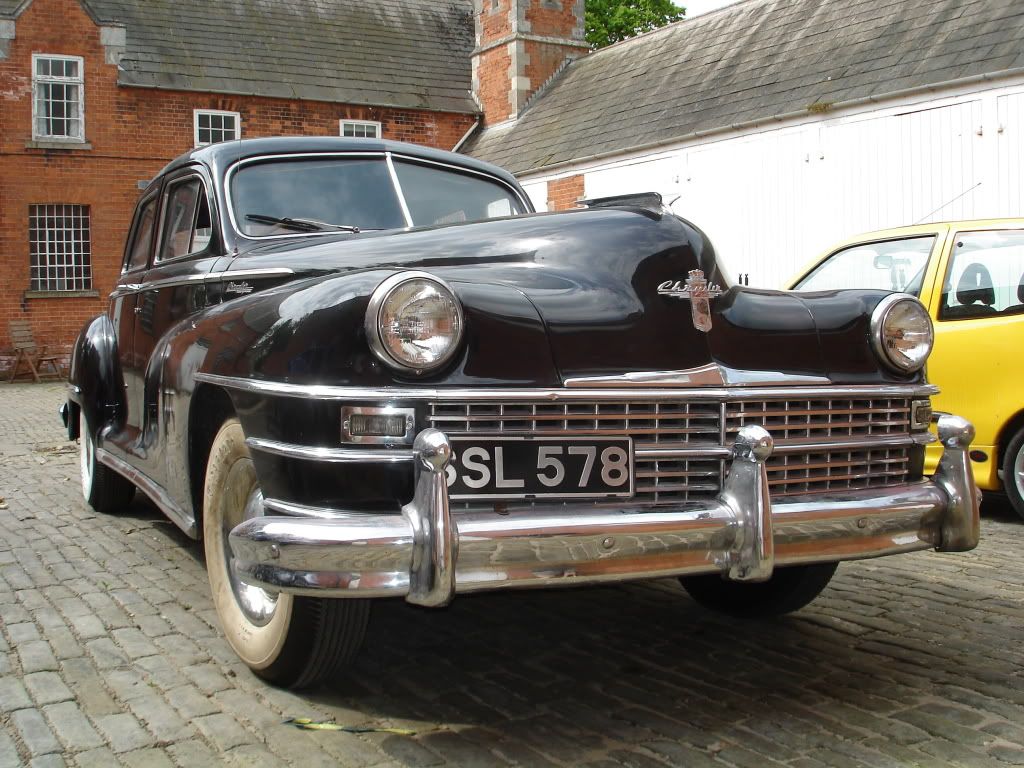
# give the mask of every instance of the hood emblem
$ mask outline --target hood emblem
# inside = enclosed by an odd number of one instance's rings
[[[691,308],[694,327],[698,330],[707,333],[712,327],[710,299],[722,294],[722,287],[717,284],[709,284],[702,270],[697,269],[689,271],[688,277],[685,281],[675,281],[669,280],[660,284],[657,290],[658,294],[691,301]]]

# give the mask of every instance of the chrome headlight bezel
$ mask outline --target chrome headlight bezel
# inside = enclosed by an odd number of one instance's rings
[[[394,274],[383,281],[374,289],[367,307],[365,318],[365,329],[370,349],[374,356],[391,368],[400,372],[420,375],[435,371],[446,365],[460,349],[465,326],[463,309],[454,291],[445,281],[427,272],[410,270]],[[428,364],[417,364],[395,356],[384,341],[381,313],[388,301],[397,289],[409,282],[431,283],[440,293],[447,294],[453,308],[452,325],[454,332],[450,342],[444,353]]]
[[[923,369],[934,347],[934,327],[926,308],[917,298],[907,294],[893,294],[882,299],[872,312],[870,323],[870,336],[872,347],[880,361],[889,369],[900,374],[911,374]],[[886,342],[889,330],[887,325],[895,308],[904,303],[911,305],[926,322],[928,331],[927,338],[927,350],[919,362],[909,361],[890,348]]]

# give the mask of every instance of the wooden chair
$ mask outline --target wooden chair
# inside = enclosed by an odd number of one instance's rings
[[[9,321],[9,330],[16,357],[8,381],[13,382],[18,374],[21,367],[26,366],[33,379],[37,383],[41,381],[41,370],[47,365],[51,366],[54,378],[61,378],[62,374],[58,362],[60,355],[47,355],[45,346],[39,347],[34,340],[31,325],[27,319]]]

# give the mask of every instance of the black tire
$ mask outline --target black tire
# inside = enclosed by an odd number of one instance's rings
[[[309,598],[269,592],[240,583],[230,566],[233,558],[227,539],[230,529],[242,521],[260,513],[262,498],[255,470],[238,419],[229,419],[218,431],[211,448],[204,490],[203,534],[207,568],[215,607],[226,638],[234,650],[256,675],[276,685],[292,688],[312,687],[332,678],[357,655],[365,635],[371,603],[367,600]]]
[[[693,599],[704,607],[740,618],[762,618],[781,615],[798,610],[813,601],[826,587],[837,569],[838,563],[817,564],[779,568],[768,581],[747,583],[730,581],[716,574],[680,577],[680,582]]]
[[[135,486],[128,480],[113,470],[97,461],[95,437],[84,416],[79,409],[79,447],[81,480],[83,496],[88,504],[96,511],[108,514],[120,511],[129,505],[133,499],[136,491]]]
[[[1024,429],[1020,429],[1012,438],[1003,457],[1002,468],[1004,489],[1011,503],[1018,515],[1024,518]]]

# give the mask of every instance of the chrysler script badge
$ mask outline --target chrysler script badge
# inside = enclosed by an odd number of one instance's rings
[[[229,282],[225,289],[225,293],[231,293],[245,295],[253,292],[253,287],[248,282],[242,281],[244,282]]]
[[[723,289],[717,284],[709,284],[702,270],[697,269],[689,271],[687,281],[666,281],[659,285],[657,290],[658,294],[690,300],[694,327],[703,332],[711,331],[712,325],[710,306],[710,299],[721,295]]]

